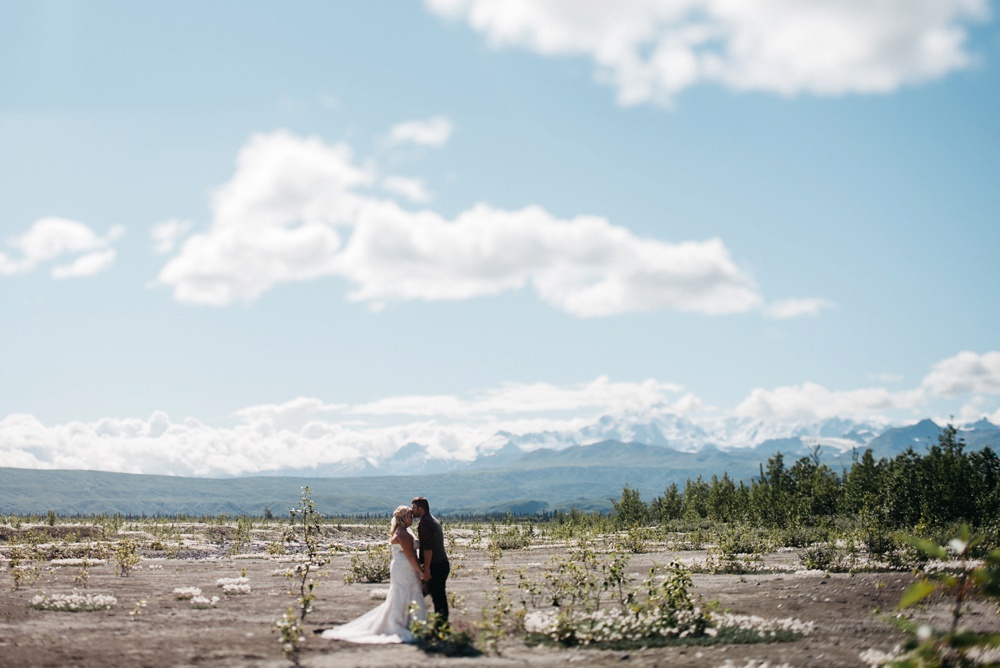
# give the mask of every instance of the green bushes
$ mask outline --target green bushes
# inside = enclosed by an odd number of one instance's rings
[[[387,543],[369,545],[364,552],[352,555],[349,569],[344,578],[345,583],[361,582],[366,583],[380,583],[388,580],[390,572],[390,549]]]
[[[501,550],[522,549],[530,546],[534,535],[534,529],[532,525],[508,525],[500,528],[495,524],[491,523],[490,530],[490,541],[491,545]]]

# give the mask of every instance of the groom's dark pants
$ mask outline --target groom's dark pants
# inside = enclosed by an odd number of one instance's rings
[[[428,584],[428,592],[431,596],[435,612],[441,622],[448,622],[449,609],[446,592],[446,582],[450,572],[450,562],[446,561],[432,561],[430,567],[430,572],[431,578]]]

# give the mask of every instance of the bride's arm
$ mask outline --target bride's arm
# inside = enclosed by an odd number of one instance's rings
[[[422,571],[415,552],[413,538],[409,531],[404,529],[397,534],[399,539],[398,543],[401,547],[407,559],[418,575],[422,573]]]

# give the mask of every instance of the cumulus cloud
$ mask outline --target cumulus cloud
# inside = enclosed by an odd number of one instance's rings
[[[558,219],[538,206],[510,212],[479,204],[450,221],[432,212],[409,213],[390,201],[362,208],[351,240],[338,259],[338,271],[358,286],[350,295],[351,299],[378,302],[386,300],[457,300],[531,287],[547,303],[579,317],[605,316],[666,308],[712,314],[745,312],[757,307],[761,300],[752,278],[735,265],[721,239],[675,244],[636,236],[600,217],[583,216],[568,220]]]
[[[397,144],[412,143],[417,145],[433,147],[441,147],[447,142],[453,131],[453,125],[447,117],[437,116],[425,121],[417,120],[412,120],[396,124],[389,131],[388,142],[393,145]]]
[[[258,423],[265,422],[280,428],[298,429],[307,424],[343,411],[348,406],[341,404],[326,404],[315,398],[300,397],[293,400],[279,404],[268,404],[249,407],[238,411],[236,415],[249,423]]]
[[[820,385],[808,382],[800,385],[779,387],[774,389],[755,388],[747,398],[736,407],[735,412],[737,416],[778,423],[801,423],[828,419],[836,417],[866,419],[883,416],[894,411],[910,409],[923,404],[923,395],[918,391],[891,392],[883,388],[868,388],[845,391],[830,390]]]
[[[801,299],[789,299],[772,302],[764,308],[765,315],[774,319],[789,319],[804,316],[814,316],[827,309],[832,307],[832,303],[827,300],[818,298],[805,298]]]
[[[429,202],[431,198],[422,180],[414,178],[410,178],[399,176],[388,176],[383,178],[380,185],[385,191],[402,196],[414,202],[421,203]]]
[[[433,457],[468,461],[488,447],[499,430],[520,433],[579,429],[588,422],[587,413],[602,414],[665,409],[680,390],[679,386],[650,380],[639,383],[613,382],[603,377],[590,382],[564,387],[548,384],[510,384],[470,397],[399,397],[362,405],[330,404],[305,396],[283,403],[248,407],[236,413],[241,423],[230,427],[212,427],[190,418],[176,423],[160,410],[146,419],[104,419],[47,426],[31,415],[13,413],[0,421],[0,457],[11,465],[26,468],[98,469],[126,472],[205,476],[239,475],[302,466],[349,463],[362,459],[372,463],[383,462],[408,443],[425,444]],[[555,419],[549,413],[562,410],[575,413]],[[400,419],[385,419],[389,413]]]
[[[150,234],[154,242],[154,251],[158,254],[168,254],[173,252],[178,243],[188,232],[193,226],[193,222],[188,220],[171,219],[157,224],[152,227]]]
[[[943,360],[935,364],[931,371],[922,381],[922,388],[931,395],[949,397],[967,394],[980,394],[995,395],[1000,394],[1000,351],[992,351],[982,354],[964,350],[955,356]]]
[[[918,387],[897,391],[877,387],[843,391],[831,390],[814,383],[768,389],[757,388],[734,409],[737,416],[776,422],[806,422],[837,417],[863,419],[925,409],[936,398],[961,399],[965,402],[958,412],[962,421],[971,421],[991,414],[995,401],[989,398],[1000,394],[1000,351],[991,351],[981,354],[964,351],[935,363]],[[900,377],[887,375],[882,379],[886,382],[898,382]]]
[[[760,0],[750,3],[737,0],[621,0],[613,4],[572,0],[425,0],[426,7],[440,15],[466,21],[495,47],[521,47],[546,56],[582,56],[594,61],[598,79],[615,87],[620,104],[656,103],[669,106],[680,91],[704,82],[734,89],[773,92],[785,95],[805,94],[888,93],[904,85],[924,83],[969,66],[973,61],[967,46],[969,24],[989,19],[988,0]]]
[[[56,279],[92,276],[105,270],[113,263],[117,252],[110,246],[124,234],[123,226],[113,226],[103,238],[83,222],[57,217],[47,217],[38,220],[24,233],[7,241],[8,246],[18,251],[20,257],[12,257],[0,251],[0,275],[15,275],[30,272],[42,264],[70,257],[71,262],[54,266],[50,273]]]
[[[682,391],[681,386],[650,379],[640,383],[614,382],[603,375],[591,382],[569,386],[558,386],[548,383],[508,383],[467,399],[451,395],[426,395],[393,397],[352,407],[350,413],[365,415],[404,415],[426,417],[462,418],[532,413],[555,413],[597,409],[605,413],[646,414],[670,406],[674,395]],[[682,397],[683,406],[689,407],[689,397]]]
[[[116,251],[112,247],[80,256],[70,263],[53,267],[51,273],[54,279],[77,278],[94,276],[108,269],[113,263],[116,257]]]
[[[360,404],[334,404],[303,396],[286,402],[248,407],[236,413],[236,426],[215,427],[190,418],[175,422],[159,410],[146,419],[104,418],[97,421],[47,425],[28,414],[11,414],[0,420],[0,461],[21,468],[95,469],[139,473],[209,476],[241,475],[325,465],[383,464],[408,443],[420,443],[434,458],[467,461],[504,445],[509,435],[533,435],[532,447],[557,447],[598,442],[607,438],[631,438],[653,422],[673,441],[697,431],[714,444],[749,446],[764,438],[788,436],[790,429],[832,418],[848,418],[886,424],[927,409],[927,394],[923,387],[894,393],[877,387],[843,391],[829,389],[815,383],[755,390],[733,409],[705,408],[700,399],[676,384],[651,379],[627,383],[600,376],[592,381],[563,385],[542,382],[510,383],[467,394],[397,396]],[[964,393],[976,393],[961,411],[963,421],[985,417],[1000,424],[996,401],[983,396],[982,374],[974,365],[953,363],[965,353],[936,364],[930,376],[947,366],[953,382],[965,373]],[[992,360],[996,352],[978,356]]]
[[[351,223],[363,199],[353,189],[370,185],[374,179],[370,172],[353,164],[353,154],[345,144],[329,146],[316,137],[301,138],[285,131],[254,135],[238,154],[236,171],[232,178],[215,191],[212,198],[213,220],[208,231],[189,236],[179,252],[166,263],[158,277],[159,283],[171,286],[177,301],[216,306],[253,300],[275,284],[313,279],[333,273],[333,259],[342,242],[334,225]]]
[[[720,239],[674,243],[634,235],[628,230],[593,215],[561,220],[536,205],[512,212],[479,204],[449,220],[432,211],[407,212],[392,200],[376,198],[362,191],[373,184],[372,172],[356,165],[347,147],[281,132],[254,136],[240,153],[235,175],[215,192],[212,202],[213,219],[207,231],[191,235],[161,270],[158,282],[172,287],[177,301],[218,306],[255,299],[276,284],[340,275],[354,285],[348,297],[377,306],[393,300],[457,300],[529,288],[550,305],[582,318],[665,309],[711,314],[739,313],[758,308],[763,301],[751,276],[736,264]]]

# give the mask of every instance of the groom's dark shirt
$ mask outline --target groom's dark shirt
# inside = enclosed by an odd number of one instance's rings
[[[423,564],[425,550],[432,550],[432,563],[440,563],[448,561],[445,549],[443,531],[440,522],[428,513],[425,513],[418,525],[418,529],[419,549],[418,553],[419,561]]]

